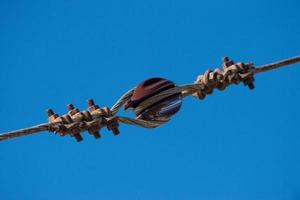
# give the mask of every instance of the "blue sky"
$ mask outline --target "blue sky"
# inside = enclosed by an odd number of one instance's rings
[[[66,112],[65,104],[72,103],[81,109],[86,109],[85,99],[92,98],[101,106],[112,106],[121,94],[145,79],[151,77],[165,77],[179,84],[191,83],[207,69],[219,67],[223,56],[230,56],[236,61],[253,61],[256,66],[300,54],[300,2],[295,0],[283,0],[265,1],[261,0],[243,1],[234,0],[222,1],[180,1],[176,0],[150,1],[10,1],[2,0],[0,4],[0,87],[1,91],[0,108],[0,132],[22,128],[47,121],[45,110],[50,107],[60,114]],[[224,92],[217,92],[202,101],[191,98],[185,99],[181,111],[167,124],[159,128],[150,130],[122,125],[120,136],[116,137],[104,129],[102,140],[95,140],[86,133],[82,143],[75,142],[73,138],[56,136],[46,132],[2,142],[0,146],[0,193],[3,200],[29,199],[33,200],[68,199],[76,200],[95,199],[169,199],[246,200],[250,199],[295,200],[300,199],[300,140],[299,115],[300,89],[299,82],[300,64],[256,76],[256,89],[251,91],[242,85],[230,87]]]

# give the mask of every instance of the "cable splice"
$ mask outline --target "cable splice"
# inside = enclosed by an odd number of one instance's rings
[[[87,100],[88,107],[85,111],[80,111],[71,104],[67,104],[68,113],[60,116],[51,109],[47,109],[48,123],[41,124],[36,126],[15,131],[8,132],[0,135],[0,141],[44,131],[48,131],[62,136],[69,135],[75,138],[78,142],[83,140],[81,133],[86,131],[97,139],[101,137],[100,130],[105,127],[115,135],[119,135],[119,124],[122,123],[147,128],[155,128],[169,121],[171,117],[165,117],[148,120],[140,119],[139,117],[133,118],[118,116],[116,115],[119,109],[131,98],[135,91],[136,87],[135,87],[130,90],[121,96],[119,100],[113,105],[111,109],[107,107],[101,108],[91,99]],[[264,65],[255,68],[252,63],[235,63],[227,57],[224,58],[222,64],[222,68],[218,68],[213,71],[208,69],[204,74],[197,77],[196,81],[192,84],[177,86],[160,92],[146,99],[137,106],[134,110],[137,114],[153,105],[154,105],[175,94],[181,93],[182,97],[193,96],[201,100],[211,93],[216,89],[223,91],[230,85],[242,83],[250,89],[254,89],[254,76],[259,73],[264,72],[300,62],[300,56],[295,57],[273,63]]]

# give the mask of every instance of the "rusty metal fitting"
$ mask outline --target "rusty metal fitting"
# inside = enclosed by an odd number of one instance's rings
[[[93,119],[93,117],[88,110],[84,111],[83,110],[82,114],[84,117],[85,121],[92,121]]]
[[[95,139],[97,139],[101,138],[101,135],[99,129],[100,131],[100,128],[95,126],[92,127],[88,129],[89,134],[93,135]]]
[[[78,122],[82,122],[84,120],[85,116],[80,112],[79,113],[79,109],[76,108],[72,105],[74,104],[68,104],[67,107],[68,111],[69,110],[68,114],[71,116],[72,120]]]
[[[48,117],[48,121],[51,123],[53,123],[55,119],[59,117],[58,114],[55,113],[52,109],[48,109],[47,112]]]
[[[62,123],[62,124],[64,123],[64,119],[61,117],[59,117],[59,115],[55,113],[54,112],[52,109],[48,109],[47,112],[48,117],[48,121],[51,123]]]
[[[77,142],[81,142],[83,139],[80,133],[76,134],[73,134],[73,136],[76,140]]]
[[[73,104],[68,104],[67,107],[67,109],[70,111],[68,112],[70,116],[72,116],[79,112],[79,110],[75,108]]]
[[[68,125],[69,124],[73,123],[73,121],[71,117],[67,114],[63,115],[62,117],[65,121]]]
[[[98,109],[99,109],[99,107],[97,104],[96,106],[93,99],[88,99],[87,101],[88,107],[88,111],[92,112]]]
[[[119,127],[119,123],[117,117],[113,116],[113,117],[106,118],[106,121],[108,130],[112,131],[113,135],[115,135],[115,136],[120,134],[120,132],[118,128]]]
[[[222,64],[224,68],[225,69],[234,64],[234,61],[229,59],[229,57],[224,57],[223,59],[223,63]]]

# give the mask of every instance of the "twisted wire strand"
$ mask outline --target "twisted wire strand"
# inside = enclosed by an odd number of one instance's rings
[[[169,120],[165,121],[148,121],[140,119],[136,119],[125,117],[118,117],[119,122],[126,124],[137,126],[145,128],[155,128],[167,122]]]
[[[289,65],[294,64],[298,62],[300,62],[300,56],[294,56],[296,57],[292,57],[288,59],[283,60],[268,64],[259,66],[256,68],[255,69],[255,74],[256,74],[272,70]]]
[[[133,94],[136,87],[135,87],[131,89],[122,95],[113,106],[112,105],[111,112],[114,114],[116,114],[121,107],[123,106],[126,101],[130,99]]]
[[[183,98],[189,96],[193,96],[199,99],[204,99],[207,95],[212,94],[214,89],[223,90],[227,87],[233,84],[238,84],[242,82],[252,90],[254,87],[254,75],[260,73],[275,69],[300,62],[300,56],[296,56],[288,59],[260,66],[255,68],[252,63],[235,63],[226,57],[223,59],[223,68],[218,68],[213,71],[208,69],[203,75],[198,76],[197,80],[192,84],[178,86],[159,93],[143,101],[134,111],[139,112],[160,101],[172,95],[180,93],[182,94]],[[117,112],[134,93],[135,87],[134,87],[122,95],[111,108],[98,109],[96,115],[91,112],[87,111],[76,113],[80,116],[72,117],[75,121],[71,123],[66,123],[63,118],[58,118],[54,121],[27,128],[0,134],[0,141],[44,131],[48,131],[58,133],[63,136],[67,134],[73,136],[77,133],[80,133],[84,131],[91,131],[92,128],[99,130],[105,126],[110,130],[112,130],[115,135],[119,133],[117,129],[119,123],[137,126],[147,128],[155,128],[171,120],[168,118],[156,120],[144,120],[137,118],[132,118],[120,116],[116,116]],[[86,114],[90,115],[93,114],[93,120],[86,120]]]
[[[50,126],[50,123],[46,123],[42,124],[39,124],[39,125],[28,128],[21,129],[5,133],[0,135],[0,141],[22,136],[36,133],[44,131],[48,131]]]

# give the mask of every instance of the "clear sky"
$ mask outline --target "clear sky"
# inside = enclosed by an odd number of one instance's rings
[[[223,56],[230,56],[236,61],[252,61],[258,65],[298,55],[300,51],[300,4],[298,0],[204,1],[154,0],[148,1],[79,1],[1,0],[0,5],[0,110],[1,132],[23,128],[47,121],[45,110],[50,107],[60,114],[66,112],[65,104],[72,103],[81,109],[86,109],[86,99],[92,98],[101,106],[112,106],[121,94],[148,77],[165,77],[179,84],[191,83],[207,69],[219,67]],[[11,140],[0,143],[0,200],[38,200],[67,199],[78,200],[101,199],[113,200],[124,199],[161,199],[250,200],[254,199],[273,200],[300,200],[300,137],[299,118],[300,86],[299,82],[300,64],[256,76],[256,89],[251,91],[242,85],[233,86],[224,92],[217,91],[202,102],[192,98],[185,99],[181,111],[168,123],[159,128],[151,130],[121,125],[121,136],[115,137],[106,130],[102,130],[103,138],[97,141],[85,133],[83,143],[77,143],[72,137],[61,137],[45,132]]]

